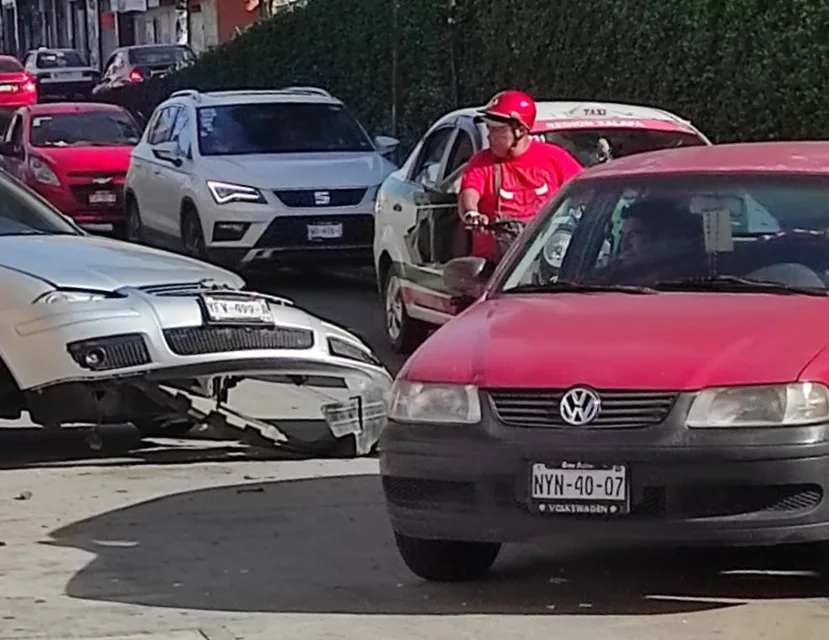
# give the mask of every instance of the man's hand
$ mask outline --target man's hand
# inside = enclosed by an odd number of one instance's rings
[[[461,215],[463,221],[466,226],[474,227],[487,225],[489,222],[489,217],[476,211],[467,211]]]

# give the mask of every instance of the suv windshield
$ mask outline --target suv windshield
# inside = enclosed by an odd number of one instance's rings
[[[513,260],[497,289],[503,292],[529,292],[623,289],[630,291],[707,291],[811,293],[825,295],[829,281],[829,177],[757,176],[733,174],[718,176],[647,177],[632,179],[606,179],[574,184],[563,197],[555,199],[540,225],[525,243],[521,255]]]
[[[571,153],[585,168],[603,161],[655,150],[688,146],[698,146],[706,144],[699,137],[691,133],[645,129],[616,128],[592,129],[557,130],[536,134],[537,139],[561,146]]]
[[[68,67],[82,67],[86,66],[85,62],[77,51],[70,50],[68,51],[53,51],[41,53],[37,55],[37,59],[36,66],[41,69],[56,69]]]
[[[171,66],[190,61],[195,57],[188,47],[181,46],[155,46],[151,47],[141,47],[128,50],[129,63],[134,66]]]
[[[91,111],[87,112],[53,114],[33,116],[30,125],[30,142],[32,146],[39,147],[91,146],[132,146],[138,143],[140,133],[135,123],[127,114],[114,111]]]
[[[342,105],[309,103],[249,103],[212,107],[198,108],[199,151],[205,156],[220,155],[371,151],[373,146],[366,132]]]

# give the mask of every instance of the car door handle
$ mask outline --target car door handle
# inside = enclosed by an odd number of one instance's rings
[[[395,203],[392,208],[394,212],[400,212],[402,211],[402,207],[401,204],[397,203]]]

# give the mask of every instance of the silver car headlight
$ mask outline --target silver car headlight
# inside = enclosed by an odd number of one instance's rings
[[[561,230],[555,232],[544,246],[543,251],[544,260],[553,268],[560,269],[572,236],[572,232],[565,230]]]
[[[481,406],[477,387],[470,385],[413,382],[404,380],[397,380],[392,387],[389,415],[389,419],[402,422],[455,424],[478,424],[481,419]]]
[[[209,180],[207,184],[208,189],[215,202],[220,205],[232,202],[243,202],[264,204],[266,202],[262,194],[258,189],[248,186]]]
[[[120,298],[125,296],[112,292],[107,292],[76,290],[56,290],[42,295],[33,301],[33,304],[39,304],[43,303],[47,304],[64,303],[92,302]]]
[[[807,425],[829,421],[829,389],[821,383],[799,382],[789,384],[712,388],[701,391],[692,403],[686,423],[689,428],[708,428],[773,427]]]

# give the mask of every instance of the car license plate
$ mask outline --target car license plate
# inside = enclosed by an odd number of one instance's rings
[[[9,92],[14,92],[16,89],[16,85],[12,84],[0,84],[0,92],[8,93]]]
[[[207,314],[208,320],[212,322],[225,323],[262,323],[273,324],[273,318],[267,301],[263,299],[222,297],[206,295],[202,297]]]
[[[531,464],[530,485],[530,495],[534,508],[541,513],[568,515],[625,515],[629,510],[629,482],[626,465],[596,465],[579,462],[575,463],[565,462],[559,465],[549,465],[542,463]]]
[[[337,239],[343,237],[343,223],[337,224],[311,224],[307,225],[308,240],[325,239]]]
[[[117,201],[117,196],[114,192],[108,191],[97,191],[89,194],[89,204],[115,204]]]
[[[82,72],[71,71],[66,72],[59,72],[55,73],[56,78],[62,80],[78,80],[83,78]]]

